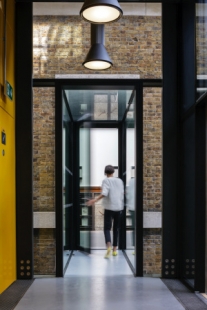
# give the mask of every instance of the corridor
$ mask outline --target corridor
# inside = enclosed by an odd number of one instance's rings
[[[77,310],[106,310],[111,309],[128,310],[132,309],[155,310],[180,310],[185,309],[163,283],[161,279],[144,277],[142,278],[135,278],[132,273],[121,251],[120,250],[117,257],[110,256],[110,259],[103,259],[105,250],[93,250],[90,256],[75,250],[64,278],[37,278],[33,283],[14,310],[64,310],[68,309]]]

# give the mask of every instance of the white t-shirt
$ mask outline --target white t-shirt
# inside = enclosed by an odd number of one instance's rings
[[[102,181],[102,195],[105,196],[102,201],[104,208],[105,209],[114,211],[118,211],[123,210],[124,204],[124,189],[123,182],[121,179],[113,177],[108,177]]]

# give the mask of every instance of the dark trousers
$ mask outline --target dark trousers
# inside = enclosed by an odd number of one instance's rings
[[[135,211],[133,210],[129,210],[129,211],[131,215],[132,223],[132,228],[131,226],[132,230],[132,246],[135,246]]]
[[[110,242],[111,244],[111,238],[110,231],[112,227],[112,220],[113,222],[113,246],[117,246],[118,244],[118,236],[120,224],[120,220],[122,211],[116,211],[106,210],[105,208],[104,217],[104,229],[105,241],[106,243]]]

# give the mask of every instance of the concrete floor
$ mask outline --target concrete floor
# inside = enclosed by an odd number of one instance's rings
[[[108,259],[103,258],[105,251],[101,250],[94,250],[89,256],[77,251],[71,260],[64,278],[50,278],[36,279],[14,310],[64,310],[68,309],[77,310],[107,310],[111,309],[128,310],[134,309],[145,310],[183,310],[184,308],[159,278],[135,278],[132,274],[130,269],[121,251],[119,251],[118,257],[112,257]]]

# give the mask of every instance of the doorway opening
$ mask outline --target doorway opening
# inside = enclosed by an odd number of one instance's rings
[[[35,258],[38,263],[43,260],[40,247],[44,242],[43,238],[47,237],[51,252],[46,249],[44,255],[54,275],[60,277],[64,275],[65,264],[63,260],[64,246],[66,250],[66,263],[73,250],[78,248],[78,242],[80,226],[80,214],[77,210],[80,198],[80,182],[79,175],[81,171],[79,160],[79,134],[80,126],[89,126],[91,130],[99,125],[103,128],[117,128],[119,141],[118,145],[119,155],[125,152],[124,142],[125,128],[120,120],[99,120],[87,119],[83,122],[74,120],[65,114],[63,119],[63,96],[66,90],[79,90],[83,89],[94,90],[120,90],[133,89],[136,93],[135,108],[136,119],[134,130],[136,144],[135,163],[137,163],[135,171],[136,177],[136,213],[135,217],[136,227],[135,244],[138,256],[133,256],[136,266],[136,275],[143,276],[159,276],[161,272],[162,252],[162,186],[161,182],[162,158],[162,118],[162,80],[118,79],[109,78],[105,79],[99,76],[90,79],[69,77],[53,80],[49,88],[46,82],[41,89],[40,84],[36,84],[34,89],[36,106],[34,107],[36,129],[35,133],[34,164],[35,172],[42,177],[46,175],[44,179],[44,190],[46,186],[48,197],[52,198],[46,202],[54,202],[54,212],[44,215],[48,216],[54,215],[54,229],[34,226],[34,233],[39,234],[35,238],[34,248]],[[67,165],[68,172],[63,164],[63,126],[63,120],[68,134],[66,147],[70,152]],[[42,179],[35,181],[35,193],[34,202],[38,202],[37,207],[45,201],[42,189]],[[39,129],[45,128],[45,118],[44,113],[48,106],[50,110],[49,119],[55,119],[43,136]],[[54,143],[54,153],[50,153],[51,148],[42,148],[44,138]],[[64,172],[70,192],[64,198],[63,191],[63,178]],[[44,274],[44,267],[36,264],[35,269],[35,275]],[[124,245],[127,241],[128,224],[126,224],[126,231],[121,239]],[[124,165],[118,165],[120,174],[126,171]],[[63,222],[64,212],[69,216],[70,221]],[[67,239],[63,238],[63,230],[67,231]],[[44,100],[47,95],[51,96],[50,102]],[[42,114],[38,113],[40,105],[43,106]],[[44,170],[40,169],[42,164],[46,162]],[[54,167],[49,161],[54,158]],[[38,149],[41,145],[41,155]],[[42,127],[38,126],[41,120]],[[132,255],[132,249],[128,249]],[[131,236],[128,241],[132,242]],[[48,171],[51,172],[48,178]],[[118,157],[118,162],[122,162]]]
[[[114,176],[118,178],[118,128],[90,128],[89,138],[91,142],[86,144],[90,146],[89,154],[90,166],[90,179],[89,190],[90,188],[89,198],[95,198],[101,194],[101,188],[102,180],[105,178],[104,173],[104,167],[110,163],[114,167],[115,171]],[[84,200],[80,212],[80,217],[82,233],[84,233],[84,229],[90,223],[90,250],[105,250],[106,246],[105,244],[103,231],[104,227],[103,225],[104,211],[102,203],[102,199],[95,204],[90,207],[86,207]],[[86,166],[84,165],[85,161],[85,143],[84,128],[80,128],[80,152],[79,156],[80,160],[80,192],[83,192],[84,187],[88,185],[84,179]]]
[[[132,84],[127,86],[112,83],[112,85],[64,86],[60,87],[62,123],[62,189],[62,209],[63,221],[62,225],[63,237],[63,262],[62,269],[64,274],[66,270],[73,250],[80,250],[88,253],[92,250],[105,248],[103,233],[103,209],[101,203],[87,208],[86,201],[100,194],[104,168],[108,163],[115,167],[115,176],[120,178],[124,181],[125,193],[124,211],[122,217],[119,235],[119,250],[122,250],[134,274],[137,275],[138,265],[142,261],[139,257],[141,252],[137,253],[138,238],[135,239],[137,223],[136,201],[140,199],[136,189],[137,185],[137,150],[139,138],[136,132],[136,115],[139,106],[136,86]]]

